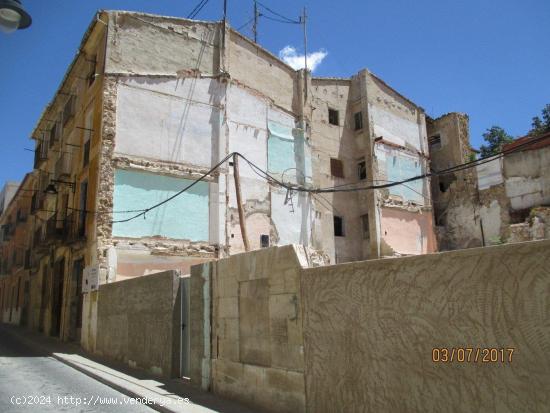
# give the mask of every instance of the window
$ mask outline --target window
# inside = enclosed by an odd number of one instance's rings
[[[95,55],[89,62],[90,66],[90,70],[88,74],[88,86],[90,86],[94,83],[96,75],[97,63],[97,58]]]
[[[49,134],[49,146],[52,147],[55,143],[56,142],[58,137],[57,128],[57,122],[54,122],[53,127],[50,129]]]
[[[354,114],[354,120],[355,130],[361,130],[363,127],[363,121],[362,112],[358,112]]]
[[[344,178],[343,163],[341,160],[335,158],[331,158],[330,161],[330,165],[331,175],[335,177]]]
[[[429,147],[430,151],[433,150],[437,150],[441,149],[441,139],[439,135],[436,135],[429,138]]]
[[[338,110],[333,109],[329,108],[328,110],[329,120],[329,124],[335,125],[338,126],[339,124],[339,114]]]
[[[362,161],[359,161],[357,166],[358,168],[358,176],[359,180],[365,180],[367,177],[366,164],[365,160],[360,160]]]
[[[89,139],[85,142],[83,152],[83,167],[85,167],[87,166],[89,162],[90,152],[90,139]]]
[[[87,200],[88,182],[87,180],[80,183],[80,199],[79,206],[80,212],[79,210],[78,227],[78,231],[77,235],[81,237],[86,236],[86,220]]]
[[[64,127],[73,116],[74,116],[75,112],[76,100],[76,96],[73,95],[72,94],[66,103],[63,110],[63,125]]]
[[[334,235],[337,236],[343,237],[344,235],[344,225],[343,218],[338,216],[334,216]]]
[[[362,231],[363,235],[363,239],[368,239],[370,238],[369,225],[369,219],[368,214],[365,214],[361,216]]]
[[[263,234],[260,237],[261,248],[268,248],[269,246],[269,235]]]

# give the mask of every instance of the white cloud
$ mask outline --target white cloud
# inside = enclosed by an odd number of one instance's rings
[[[304,59],[304,54],[298,54],[295,47],[288,45],[279,51],[279,57],[286,63],[296,70],[303,69],[305,64]],[[308,69],[313,72],[329,53],[322,49],[312,53],[308,53],[307,59]]]

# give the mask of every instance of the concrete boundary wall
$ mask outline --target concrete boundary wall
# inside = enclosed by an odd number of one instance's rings
[[[109,358],[127,363],[132,367],[143,369],[164,377],[176,377],[184,373],[180,364],[181,344],[181,310],[182,278],[176,270],[164,272],[113,283],[101,285],[98,292],[97,331],[96,353]],[[184,306],[183,316],[186,317],[187,310]]]
[[[296,246],[276,247],[235,256],[191,268],[191,381],[206,389],[242,401],[266,411],[288,412],[305,411],[310,412],[461,411],[543,412],[550,403],[550,360],[548,356],[550,339],[550,303],[548,295],[550,288],[550,241],[529,242],[424,255],[309,268],[306,251]],[[442,361],[444,349],[449,349],[449,360],[453,348],[474,349],[469,361]],[[498,362],[483,361],[484,351],[488,353],[497,348]],[[433,362],[433,354],[439,354],[439,362]],[[475,360],[478,347],[482,354]]]

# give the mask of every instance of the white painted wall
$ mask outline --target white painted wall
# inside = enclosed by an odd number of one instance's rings
[[[500,184],[503,182],[502,167],[502,161],[500,158],[476,166],[476,170],[478,182],[478,186],[480,190],[488,189],[489,188]]]
[[[115,148],[115,155],[129,155],[148,159],[187,164],[205,167],[209,167],[217,162],[220,124],[221,120],[220,107],[224,100],[224,88],[216,80],[206,79],[176,79],[134,78],[130,77],[122,80],[117,89],[117,114]]]
[[[407,146],[406,144],[413,147],[419,151],[422,151],[421,139],[423,132],[418,123],[410,121],[391,112],[372,104],[369,104],[369,113],[374,125],[374,135],[378,137],[382,136],[386,140],[401,146]]]

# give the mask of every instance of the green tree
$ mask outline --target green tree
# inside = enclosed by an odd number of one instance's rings
[[[495,154],[501,151],[504,144],[512,142],[515,139],[510,135],[502,128],[498,126],[493,126],[485,132],[482,136],[487,144],[480,146],[480,154],[482,158],[490,156]]]
[[[541,117],[537,116],[533,117],[532,122],[532,128],[528,134],[534,136],[538,136],[542,134],[550,131],[550,104],[548,104],[541,110]]]

